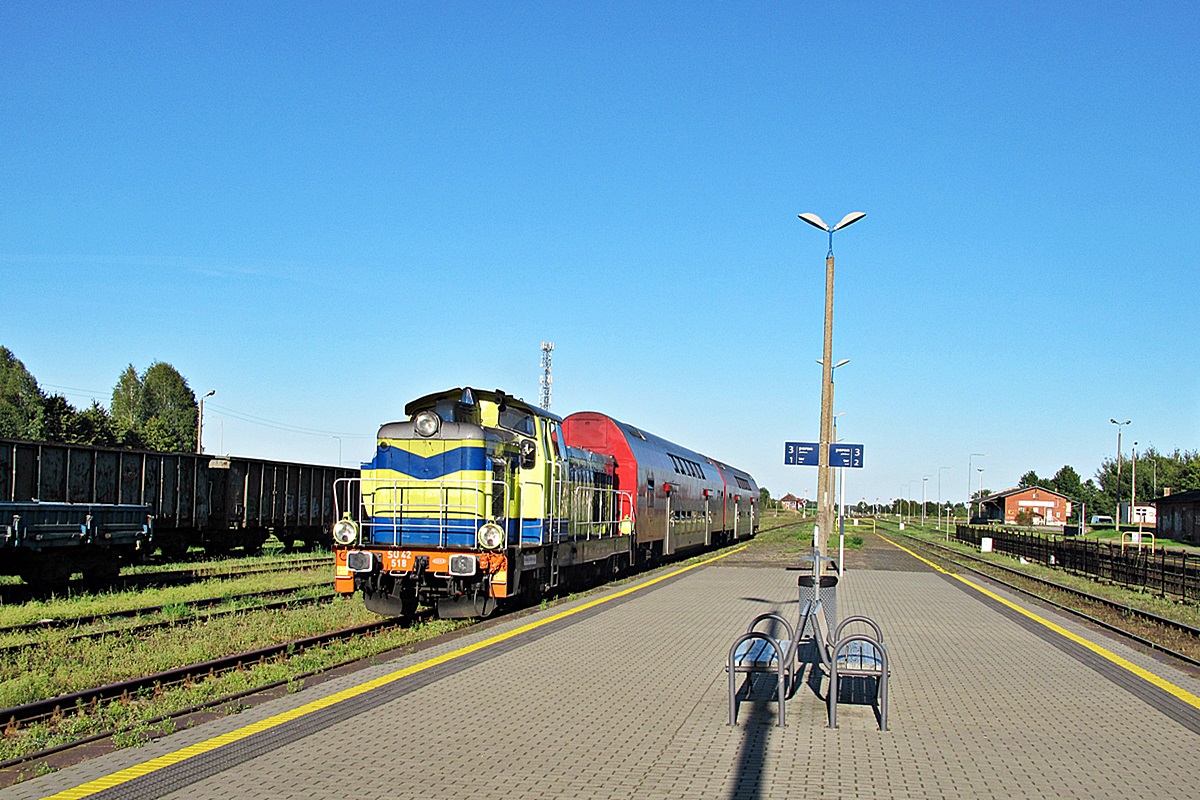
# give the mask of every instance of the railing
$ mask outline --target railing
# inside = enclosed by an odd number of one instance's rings
[[[374,490],[360,495],[362,481],[358,477],[335,481],[335,509],[338,517],[349,511],[360,525],[366,541],[387,544],[377,540],[381,533],[395,546],[403,546],[402,536],[436,533],[438,546],[446,547],[448,534],[472,533],[485,522],[493,521],[507,529],[510,517],[493,515],[497,497],[504,499],[501,507],[507,511],[512,508],[509,487],[501,480],[415,481],[368,481]],[[634,508],[630,492],[603,487],[575,486],[573,492],[564,491],[570,484],[558,482],[549,500],[548,516],[536,515],[542,524],[538,543],[523,543],[521,535],[522,514],[519,508],[512,519],[517,525],[510,542],[517,547],[546,545],[555,535],[565,533],[574,538],[594,539],[621,535],[621,522],[626,510]],[[545,485],[541,482],[525,480],[516,487],[516,503],[533,496],[542,498],[538,511],[546,507]]]
[[[1194,601],[1200,600],[1200,556],[1183,551],[1169,551],[1163,547],[1126,548],[1117,543],[1094,540],[1067,538],[1036,532],[1016,531],[997,526],[988,527],[957,525],[954,539],[978,547],[983,537],[991,537],[995,551],[1098,579],[1168,596]]]
[[[474,533],[481,524],[493,519],[492,511],[494,499],[498,496],[503,500],[502,508],[509,509],[508,487],[503,481],[479,480],[392,482],[372,480],[373,491],[362,493],[362,505],[351,515],[357,518],[368,541],[375,542],[380,533],[390,533],[391,545],[401,546],[401,534],[436,534],[438,547],[448,547],[447,536],[452,533]],[[361,488],[361,479],[341,479],[334,484],[339,516],[350,509],[341,507],[342,498],[353,494],[350,484],[358,483]],[[502,515],[494,520],[503,527],[508,519]]]
[[[620,524],[624,499],[632,507],[631,493],[605,487],[585,486],[576,486],[571,494],[569,517],[569,524],[572,534],[579,538],[578,534],[582,532],[585,539],[606,538],[620,535]],[[599,515],[593,519],[592,511],[600,511]]]

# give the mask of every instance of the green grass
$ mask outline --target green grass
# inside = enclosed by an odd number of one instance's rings
[[[233,653],[379,619],[366,610],[358,597],[325,606],[235,615],[233,619],[201,625],[182,625],[147,639],[119,636],[25,653],[4,663],[0,680],[0,708]],[[60,720],[34,724],[0,738],[0,760],[15,758],[99,732],[118,730],[117,746],[139,745],[152,735],[172,727],[171,723],[148,724],[148,720],[275,682],[287,682],[299,675],[350,660],[365,658],[460,628],[464,621],[436,620],[419,625],[315,648],[280,659],[195,682],[188,686],[164,687],[158,693],[147,691],[125,703],[113,702],[94,710],[67,711]]]
[[[1015,557],[1000,553],[980,553],[977,547],[952,540],[946,541],[944,532],[912,525],[905,532],[950,548],[1023,573],[1095,595],[1099,597],[1146,611],[1196,627],[1200,627],[1200,605],[1192,601],[1185,602],[1100,581],[1053,567],[1034,563],[1023,564]]]

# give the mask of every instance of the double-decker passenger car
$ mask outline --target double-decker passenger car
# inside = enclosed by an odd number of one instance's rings
[[[336,589],[345,594],[361,589],[367,608],[385,615],[411,615],[420,604],[432,605],[442,617],[482,617],[521,595],[531,599],[577,577],[602,578],[634,565],[754,532],[757,491],[748,475],[699,454],[592,412],[561,418],[501,392],[464,388],[424,396],[406,405],[407,421],[386,423],[379,429],[376,453],[357,479],[339,481],[336,493],[342,518],[334,527]],[[625,435],[635,430],[636,445]]]

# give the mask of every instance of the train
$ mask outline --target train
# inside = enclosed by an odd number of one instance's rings
[[[215,555],[232,551],[257,552],[271,533],[290,547],[328,544],[329,529],[337,519],[333,493],[335,480],[357,475],[354,469],[229,456],[157,452],[0,438],[0,574],[20,575],[28,584],[59,585],[79,571],[89,580],[115,577],[122,564],[136,562],[157,551],[167,558],[178,558],[196,545]]]
[[[335,498],[339,517],[332,529],[336,592],[347,596],[360,591],[367,609],[385,616],[412,616],[420,606],[432,607],[443,618],[487,617],[507,605],[532,601],[564,586],[607,577],[755,535],[758,527],[759,488],[749,473],[599,412],[580,412],[562,418],[501,391],[462,387],[422,396],[405,405],[406,420],[385,423],[378,430],[376,451],[357,476],[336,481]]]

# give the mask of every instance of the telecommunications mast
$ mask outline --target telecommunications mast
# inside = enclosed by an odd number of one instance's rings
[[[551,403],[551,394],[552,378],[551,374],[552,358],[551,354],[554,348],[553,342],[541,342],[541,349],[542,353],[541,360],[542,374],[540,380],[540,404],[542,408],[548,410]]]

